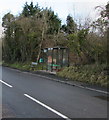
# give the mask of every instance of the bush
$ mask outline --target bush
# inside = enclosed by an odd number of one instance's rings
[[[105,86],[105,87],[109,86],[109,82],[107,80],[108,75],[106,74],[104,70],[106,67],[106,65],[99,65],[93,64],[95,65],[89,65],[73,66],[67,67],[65,68],[61,71],[57,73],[57,75],[62,77],[71,79],[75,81],[78,81],[92,84],[96,84],[101,86]]]

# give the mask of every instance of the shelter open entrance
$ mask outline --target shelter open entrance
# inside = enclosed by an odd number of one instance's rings
[[[66,47],[54,47],[52,48],[46,48],[42,49],[41,56],[41,57],[44,61],[44,64],[46,64],[46,70],[48,71],[52,71],[50,72],[55,71],[60,71],[63,67],[68,66],[69,66],[69,49]]]

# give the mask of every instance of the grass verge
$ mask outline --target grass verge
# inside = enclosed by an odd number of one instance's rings
[[[3,62],[4,67],[5,66],[14,68],[22,70],[30,70],[31,68],[30,63],[22,63],[18,62],[14,63],[5,63]]]
[[[107,74],[107,69],[106,71],[107,65],[103,64],[104,65],[99,65],[93,64],[95,65],[88,65],[74,66],[66,67],[62,69],[64,70],[57,72],[57,76],[66,78],[70,79],[74,81],[77,81],[87,83],[94,85],[99,85],[104,87],[108,87],[109,89],[109,81],[107,79],[109,76],[109,74]],[[18,62],[14,63],[4,63],[3,61],[3,65],[6,66],[22,70],[31,71],[33,71],[45,69],[45,65],[39,64],[36,66],[31,67],[31,63],[30,62],[22,63]]]
[[[61,71],[57,73],[57,77],[58,76],[70,79],[76,81],[85,82],[83,83],[88,83],[96,85],[104,86],[105,87],[109,87],[109,81],[107,79],[109,76],[107,73],[107,69],[106,71],[107,66],[103,64],[104,65],[99,65],[93,64],[95,65],[89,65],[73,66],[67,67],[65,68]]]
[[[23,63],[19,62],[11,63],[4,63],[3,61],[3,65],[9,67],[18,69],[23,70],[29,71],[33,71],[45,69],[45,66],[41,64],[35,65],[31,65],[31,63],[29,62]]]

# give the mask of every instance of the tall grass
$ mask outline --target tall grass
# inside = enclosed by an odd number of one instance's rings
[[[57,75],[65,78],[68,78],[74,81],[78,81],[92,84],[96,84],[102,86],[109,87],[109,80],[108,82],[107,78],[109,75],[107,75],[107,71],[105,69],[107,66],[105,64],[101,65],[97,65],[95,64],[93,65],[89,65],[73,66],[67,67],[65,68],[61,71],[57,73]]]

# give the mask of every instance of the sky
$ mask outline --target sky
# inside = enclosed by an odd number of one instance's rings
[[[106,5],[108,1],[108,0],[0,0],[0,36],[1,34],[3,29],[2,29],[1,25],[2,21],[2,17],[7,13],[10,12],[15,15],[19,15],[21,12],[26,1],[27,2],[30,4],[31,1],[36,5],[38,3],[41,8],[43,7],[43,8],[47,7],[49,8],[50,6],[55,13],[56,14],[58,14],[58,17],[62,20],[62,24],[66,23],[66,18],[69,13],[75,20],[82,19],[80,20],[85,20],[83,19],[88,18],[95,19],[97,15],[98,14],[94,14],[96,13],[95,7],[100,5],[101,6]]]

